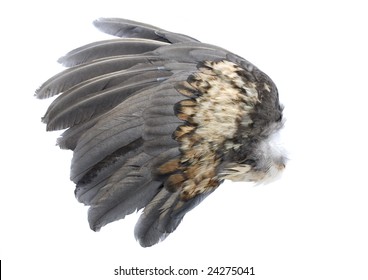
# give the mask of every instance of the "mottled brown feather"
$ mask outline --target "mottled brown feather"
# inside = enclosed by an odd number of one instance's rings
[[[177,173],[179,174],[173,174],[169,176],[165,183],[165,187],[170,191],[173,192],[177,191],[183,183],[187,178],[181,173]]]
[[[168,177],[167,185],[174,190],[181,189],[181,200],[188,200],[219,185],[222,179],[218,175],[218,168],[221,156],[218,151],[225,152],[233,147],[228,145],[228,140],[234,138],[239,126],[240,120],[245,119],[244,115],[250,113],[255,105],[259,100],[256,85],[243,68],[229,61],[223,60],[221,61],[205,61],[198,64],[198,71],[189,76],[186,82],[179,83],[176,88],[179,93],[190,98],[182,101],[175,105],[176,116],[181,120],[185,121],[184,125],[179,126],[173,134],[173,138],[180,143],[181,154],[179,159],[162,165],[158,170],[162,174],[176,173]]]
[[[173,138],[178,141],[179,141],[181,137],[194,131],[192,130],[195,130],[195,127],[187,125],[180,125],[176,130],[173,135]]]
[[[194,87],[190,86],[190,84],[186,81],[185,81],[177,84],[176,87],[175,87],[178,92],[185,96],[192,98],[198,96],[198,92]]]
[[[160,174],[164,175],[172,173],[177,171],[181,167],[179,161],[179,159],[173,159],[160,166],[159,166],[158,170]]]

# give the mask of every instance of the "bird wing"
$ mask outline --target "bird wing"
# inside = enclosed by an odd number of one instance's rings
[[[175,230],[186,213],[197,205],[223,182],[218,176],[218,168],[221,162],[221,152],[235,134],[240,112],[246,110],[239,102],[245,97],[242,93],[247,86],[251,92],[251,84],[245,86],[243,77],[251,76],[254,66],[247,61],[221,48],[199,42],[187,36],[166,31],[149,25],[121,19],[99,19],[94,24],[103,31],[122,38],[92,43],[72,51],[58,60],[69,68],[47,80],[36,92],[38,99],[59,95],[51,104],[43,118],[48,130],[66,129],[58,140],[59,147],[74,150],[71,168],[71,180],[76,183],[75,195],[79,201],[89,206],[88,218],[91,229],[96,230],[137,210],[144,208],[135,230],[136,237],[142,246],[150,246],[158,242]],[[258,102],[250,97],[246,102]]]

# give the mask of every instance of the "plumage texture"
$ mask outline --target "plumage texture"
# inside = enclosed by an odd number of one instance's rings
[[[47,130],[67,129],[58,140],[59,147],[74,150],[71,168],[71,179],[76,185],[75,195],[79,201],[89,206],[88,219],[91,229],[97,231],[108,223],[121,219],[137,210],[144,209],[135,227],[135,236],[143,247],[151,246],[164,239],[177,228],[186,213],[195,207],[226,179],[260,182],[269,180],[276,176],[285,166],[285,155],[271,140],[283,124],[277,89],[271,79],[248,61],[224,49],[200,42],[188,36],[171,32],[149,25],[128,20],[103,18],[94,22],[95,26],[104,32],[121,38],[92,43],[72,51],[59,59],[60,63],[69,68],[46,81],[36,92],[38,99],[59,95],[52,103],[42,119],[47,125]]]

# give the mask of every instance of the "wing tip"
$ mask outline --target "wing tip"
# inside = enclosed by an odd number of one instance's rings
[[[161,242],[166,239],[166,238],[170,233],[160,231],[159,229],[151,226],[147,232],[144,227],[141,226],[139,222],[138,222],[135,228],[134,233],[136,239],[140,246],[144,248],[151,247]]]

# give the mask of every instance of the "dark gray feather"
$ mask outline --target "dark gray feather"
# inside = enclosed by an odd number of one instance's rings
[[[102,187],[107,184],[108,180],[130,159],[143,152],[143,146],[144,142],[142,138],[139,138],[134,141],[122,147],[115,151],[93,166],[78,182],[76,186],[75,193],[77,199],[87,205],[90,205],[92,201],[100,189]]]
[[[123,56],[104,58],[96,60],[86,64],[82,64],[68,69],[54,76],[45,82],[36,92],[36,96],[41,99],[53,96],[87,80],[106,74],[127,69],[137,64],[157,60],[157,56],[139,55],[133,56]]]
[[[182,201],[180,198],[180,192],[170,192],[163,188],[160,191],[145,208],[138,221],[135,228],[135,235],[142,247],[149,247],[163,240],[178,227],[186,213],[190,211],[206,198],[211,192],[203,193],[188,201]]]
[[[115,72],[102,75],[82,82],[71,88],[60,95],[51,103],[45,115],[42,120],[47,123],[60,112],[71,106],[75,105],[75,103],[92,94],[98,93],[118,85],[127,84],[127,80],[128,80],[135,76],[150,78],[154,78],[164,77],[171,74],[166,69],[166,72],[163,66],[156,66],[149,64],[140,64],[125,70]]]
[[[48,112],[47,117],[47,130],[54,130],[66,128],[88,120],[105,112],[113,108],[125,100],[130,96],[147,87],[152,86],[160,82],[159,78],[151,78],[137,82],[132,81],[132,83],[127,82],[95,93],[89,94],[87,98],[79,99],[73,103],[68,103],[69,106],[59,106]],[[156,73],[160,76],[164,74]]]
[[[96,42],[83,46],[72,51],[68,53],[63,57],[59,58],[58,62],[67,67],[71,67],[80,64],[92,61],[97,59],[115,56],[130,55],[136,54],[140,54],[151,51],[161,46],[167,45],[167,43],[146,39],[114,39]]]
[[[98,230],[106,224],[125,217],[125,215],[129,214],[144,207],[152,198],[157,192],[162,183],[153,181],[150,172],[148,163],[151,158],[152,157],[143,153],[134,157],[115,173],[104,187],[100,189],[89,210],[89,221],[90,225],[93,230]]]
[[[196,42],[192,42],[188,43],[180,43],[161,47],[151,52],[159,57],[164,57],[168,59],[180,62],[189,63],[197,63],[203,60],[217,60],[221,59],[226,58],[226,56],[229,52],[223,49],[209,44],[205,44]]]
[[[74,126],[65,130],[57,140],[57,144],[60,148],[74,150],[79,140],[82,136],[82,135],[96,124],[98,120],[98,118],[93,119]]]
[[[144,151],[148,154],[152,155],[153,156],[157,156],[163,153],[168,149],[174,148],[178,146],[178,143],[171,137],[166,136],[168,135],[164,135],[162,136],[157,136],[153,138],[149,139],[145,138],[144,147]]]
[[[129,38],[141,38],[164,42],[172,43],[198,41],[193,38],[186,35],[169,32],[157,27],[150,25],[130,20],[114,18],[101,18],[95,21],[94,20],[94,25],[99,29],[104,32],[118,37]]]
[[[87,131],[78,143],[74,151],[71,169],[71,180],[78,182],[93,166],[118,149],[128,144],[141,137],[143,128],[142,125],[142,119],[139,117],[130,117],[129,121],[127,121],[127,117],[118,115],[115,117],[107,120],[101,121],[95,125],[93,129]]]

